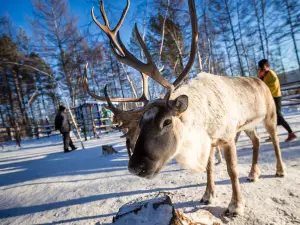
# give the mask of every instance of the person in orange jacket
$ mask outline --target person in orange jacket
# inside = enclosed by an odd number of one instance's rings
[[[267,59],[261,59],[258,64],[259,68],[259,72],[258,74],[260,79],[264,81],[264,82],[269,88],[274,99],[276,107],[277,119],[277,125],[282,125],[288,132],[288,137],[285,141],[287,142],[296,139],[296,136],[283,116],[281,110],[282,105],[281,100],[282,102],[282,96],[280,88],[280,83],[278,77],[274,71],[270,69],[269,63]],[[271,141],[271,138],[269,138],[265,141]]]

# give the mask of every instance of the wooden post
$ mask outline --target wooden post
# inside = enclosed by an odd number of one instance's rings
[[[16,145],[20,147],[21,147],[21,129],[18,123],[19,122],[15,122],[15,133]]]
[[[96,111],[97,109],[98,123],[100,127],[101,124],[101,115],[100,110],[98,102],[96,105],[97,107]]]
[[[93,114],[92,107],[93,109],[93,104],[89,104],[90,115],[91,115],[92,128],[94,136],[94,138],[98,138],[95,124]]]
[[[87,119],[86,117],[87,123],[87,130],[89,134],[90,139],[91,138],[90,131],[90,126],[88,122],[89,117],[88,119],[89,116],[87,115],[89,115],[86,107],[83,108],[85,108],[85,112]],[[87,103],[84,104],[89,105]]]
[[[11,133],[11,128],[9,127],[7,127],[7,132],[9,140],[10,142],[12,140]]]
[[[82,104],[80,107],[81,115],[81,117],[83,125],[84,131],[83,131],[85,139],[85,141],[87,141],[86,128],[84,117]]]
[[[39,139],[39,127],[37,123],[35,129],[36,133],[35,131],[37,139]]]

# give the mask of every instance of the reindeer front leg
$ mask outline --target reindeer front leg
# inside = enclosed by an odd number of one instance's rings
[[[238,215],[242,215],[244,211],[244,201],[241,193],[238,175],[237,162],[237,158],[235,142],[233,139],[231,142],[224,145],[224,154],[227,166],[227,170],[232,184],[232,198],[227,210],[226,210],[225,214],[232,214],[233,216]]]
[[[126,138],[126,146],[129,158],[130,160],[131,156],[131,143],[129,138]]]
[[[214,149],[215,148],[211,147],[210,154],[207,166],[207,183],[205,192],[201,200],[204,204],[210,204],[214,202],[216,196],[215,194],[215,190],[214,173],[213,175],[214,167]]]

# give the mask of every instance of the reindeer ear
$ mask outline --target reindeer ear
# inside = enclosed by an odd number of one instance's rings
[[[175,110],[177,113],[181,113],[185,112],[188,107],[188,96],[184,95],[182,95],[178,97],[174,100],[173,99],[172,105]]]

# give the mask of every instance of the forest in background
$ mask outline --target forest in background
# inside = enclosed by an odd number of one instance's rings
[[[90,23],[83,27],[78,27],[78,19],[69,9],[70,0],[33,0],[34,15],[28,19],[31,29],[30,31],[17,27],[9,16],[1,16],[0,21],[0,123],[0,127],[13,126],[16,122],[23,127],[26,135],[30,135],[30,124],[39,124],[47,118],[52,121],[58,105],[67,101],[73,107],[80,105],[90,98],[83,90],[82,80],[85,64],[89,63],[89,81],[90,87],[97,95],[103,95],[104,84],[108,84],[111,96],[126,97],[139,96],[141,89],[141,77],[139,73],[117,61],[110,49],[108,38],[104,36],[103,32],[94,24],[90,15]],[[297,71],[300,81],[300,2],[296,0],[196,0],[199,39],[198,44],[197,57],[188,78],[192,78],[201,72],[206,72],[226,76],[257,76],[257,62],[264,57],[270,60],[272,69],[282,76],[291,71]],[[129,8],[133,13],[125,19],[137,23],[142,36],[158,66],[163,69],[162,74],[167,80],[174,80],[181,72],[188,59],[190,47],[191,29],[186,0],[146,0],[140,2],[136,8]],[[107,0],[105,6],[111,23],[115,24],[121,15],[122,8]],[[128,31],[131,35],[130,39],[125,43],[130,51],[140,59],[144,57],[135,37],[133,26],[132,30]],[[150,80],[149,85],[149,95],[151,99],[159,96],[164,90],[158,85]],[[96,8],[95,12],[100,22],[99,0],[88,0],[87,3]]]

